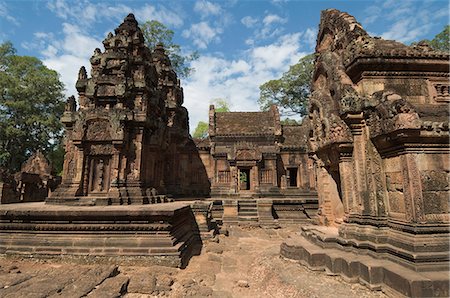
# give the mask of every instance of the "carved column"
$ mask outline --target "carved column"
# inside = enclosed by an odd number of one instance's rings
[[[349,117],[351,122],[349,125],[353,138],[353,167],[351,171],[353,179],[354,189],[354,194],[352,206],[349,208],[353,213],[362,214],[370,214],[370,208],[368,200],[364,200],[361,196],[367,189],[367,183],[365,171],[366,171],[366,136],[364,132],[365,126],[363,123],[362,115],[351,115]]]
[[[144,128],[139,126],[136,130],[134,145],[135,147],[135,162],[134,169],[137,174],[133,175],[137,180],[141,180],[142,170],[142,151],[143,143],[142,145]]]
[[[229,189],[229,193],[234,194],[239,192],[239,172],[237,166],[233,165],[230,165],[229,170],[230,168],[230,176]]]
[[[353,175],[353,160],[352,155],[353,147],[349,144],[345,146],[339,147],[339,169],[341,186],[342,198],[345,216],[346,217],[350,214],[355,212],[354,207],[354,180],[352,179]]]
[[[426,221],[424,213],[422,187],[420,174],[415,158],[414,154],[401,154],[402,167],[403,181],[405,204],[406,213],[406,217],[407,221],[417,223]]]
[[[257,165],[254,165],[251,170],[253,174],[251,175],[253,187],[253,191],[255,192],[259,192],[259,170]]]

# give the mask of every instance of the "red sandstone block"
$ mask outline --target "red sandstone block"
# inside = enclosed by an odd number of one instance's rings
[[[124,254],[129,255],[145,255],[149,253],[149,249],[137,249],[123,248],[122,251]]]

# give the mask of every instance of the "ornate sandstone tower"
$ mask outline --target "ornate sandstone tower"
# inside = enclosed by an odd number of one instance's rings
[[[332,272],[381,288],[414,297],[448,296],[449,242],[449,149],[449,53],[435,51],[425,44],[407,46],[395,41],[371,37],[351,15],[332,9],[322,12],[316,48],[316,59],[312,85],[313,89],[309,107],[310,130],[309,139],[310,154],[315,158],[321,223],[332,227],[303,227],[303,238],[296,243],[288,241],[281,248],[284,256],[305,260],[312,267],[326,268]]]
[[[184,174],[195,168],[198,158],[194,144],[189,136],[188,113],[183,106],[183,93],[180,83],[162,46],[157,46],[153,53],[144,44],[144,37],[134,17],[131,13],[115,31],[115,35],[110,32],[103,42],[105,48],[104,52],[97,48],[91,58],[91,77],[89,78],[84,67],[80,69],[76,86],[78,92],[79,106],[77,111],[75,97],[69,98],[62,121],[66,128],[66,151],[63,174],[63,183],[46,203],[128,204],[135,203],[145,203],[156,199],[156,193],[186,194],[190,192],[201,193],[210,186],[197,176],[198,183],[193,183],[191,175]]]

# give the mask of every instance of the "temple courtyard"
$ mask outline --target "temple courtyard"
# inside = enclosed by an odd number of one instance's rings
[[[450,190],[449,77],[449,53],[434,49],[425,42],[409,45],[369,35],[353,16],[335,9],[321,11],[308,104],[302,125],[282,125],[279,109],[273,104],[266,112],[223,112],[209,105],[208,137],[194,140],[190,135],[188,110],[184,106],[183,88],[163,44],[148,49],[135,15],[131,14],[103,40],[104,50],[96,48],[90,60],[90,76],[84,66],[80,68],[76,85],[78,97],[69,96],[61,120],[65,128],[65,151],[62,177],[53,176],[43,153],[34,153],[18,173],[0,172],[0,297],[368,297],[449,297],[450,239],[449,194]]]
[[[115,265],[114,263],[86,264],[79,260],[61,259],[41,260],[13,257],[4,257],[0,259],[0,296],[5,298],[10,297],[34,297],[125,297],[133,298],[144,297],[298,297],[375,297],[387,297],[380,291],[373,291],[357,283],[347,283],[337,276],[330,275],[323,271],[312,271],[294,261],[280,257],[280,246],[283,240],[298,232],[298,226],[288,225],[278,229],[262,229],[249,226],[245,227],[232,226],[212,241],[205,242],[200,255],[192,257],[186,269],[171,268],[166,266]]]

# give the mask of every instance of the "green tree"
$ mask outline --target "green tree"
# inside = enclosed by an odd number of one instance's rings
[[[22,163],[35,151],[39,149],[48,156],[56,150],[62,137],[62,129],[60,118],[64,110],[64,97],[63,93],[64,87],[60,80],[57,72],[49,69],[37,58],[28,56],[18,56],[11,42],[7,42],[0,45],[0,165],[12,171],[18,171]]]
[[[215,106],[215,111],[218,112],[230,112],[230,103],[225,99],[221,98],[217,98],[212,100],[212,104],[216,105]]]
[[[416,46],[422,43],[426,43],[427,44],[433,49],[439,51],[450,52],[450,25],[447,25],[446,27],[431,40],[427,40],[427,39],[419,41],[420,42],[412,42],[411,45],[416,45]]]
[[[294,119],[289,118],[285,118],[280,121],[282,125],[291,125],[289,126],[300,125],[301,123],[301,121],[297,121]]]
[[[430,41],[429,42],[430,46],[435,50],[450,52],[450,25],[448,25],[444,27],[443,31],[438,34]]]
[[[189,63],[194,60],[198,59],[198,52],[196,51],[188,55],[182,55],[181,51],[181,47],[173,42],[174,31],[169,29],[163,24],[155,20],[150,20],[141,25],[141,29],[143,33],[145,40],[147,46],[152,50],[153,50],[159,42],[165,47],[166,52],[170,59],[175,71],[179,76],[183,78],[187,78],[194,70],[193,68],[189,67]]]
[[[283,74],[281,78],[268,81],[260,86],[260,97],[258,102],[262,110],[267,110],[274,104],[280,107],[282,115],[306,115],[307,111],[307,101],[311,91],[311,84],[314,65],[314,54],[310,54],[300,59],[298,63],[291,66],[288,71]]]
[[[195,130],[193,134],[193,137],[196,138],[203,139],[207,137],[208,135],[209,124],[203,121],[199,121]]]
[[[208,133],[209,125],[208,123],[203,121],[199,121],[194,131],[193,136],[194,138],[198,138],[203,139],[207,137],[208,137]],[[225,99],[221,98],[216,98],[211,101],[215,106],[215,111],[218,112],[229,112],[230,110],[230,106],[229,102]]]

